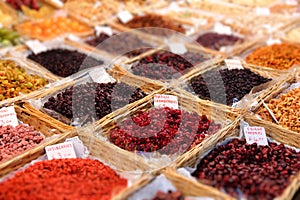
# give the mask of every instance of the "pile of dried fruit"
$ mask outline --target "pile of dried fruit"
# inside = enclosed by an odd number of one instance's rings
[[[202,182],[224,190],[229,194],[237,198],[241,192],[248,200],[264,199],[271,200],[281,195],[284,190],[290,183],[293,176],[300,171],[300,153],[281,144],[280,145],[270,141],[269,146],[259,146],[255,143],[250,145],[243,139],[233,139],[228,144],[220,146],[216,148],[201,160],[197,166],[197,170],[192,174]]]
[[[0,91],[0,100],[4,100],[9,98],[13,98],[17,96],[21,93],[26,94],[38,89],[42,87],[48,83],[49,82],[45,79],[36,75],[28,75],[25,71],[24,69],[17,65],[14,61],[6,60],[0,60],[0,78],[1,78],[0,82],[1,86]]]
[[[50,39],[61,35],[70,33],[77,34],[84,34],[92,30],[91,29],[91,28],[86,25],[79,22],[73,19],[64,17],[55,17],[57,18],[53,18],[43,19],[41,20],[36,22],[32,21],[27,21],[21,24],[16,27],[20,33],[27,35],[33,38],[40,39]]]
[[[70,87],[66,89],[55,97],[49,98],[47,102],[44,104],[44,108],[48,109],[53,110],[70,119],[87,117],[86,121],[88,122],[94,120],[100,119],[111,112],[137,100],[141,99],[147,95],[140,89],[130,86],[123,83],[87,83]]]
[[[270,80],[252,72],[251,70],[247,69],[231,69],[233,70],[225,69],[220,70],[211,70],[193,78],[190,80],[190,84],[192,91],[198,96],[203,99],[208,99],[218,103],[226,104],[228,105],[232,105],[235,98],[240,101],[245,95],[249,93],[254,86],[257,86],[270,81]]]
[[[32,9],[38,10],[40,7],[40,1],[38,0],[5,0],[5,2],[12,6],[14,8],[18,10],[22,10],[21,9],[22,6],[26,6]]]
[[[143,58],[137,63],[132,66],[132,72],[137,75],[146,77],[157,80],[170,79],[176,74],[179,74],[184,71],[195,66],[195,65],[200,63],[210,58],[205,55],[198,53],[188,52],[182,55],[178,55],[167,51],[162,51],[164,52],[159,52]]]
[[[300,111],[299,113],[300,107],[299,103],[300,99],[300,88],[297,88],[292,90],[285,94],[283,94],[277,99],[272,99],[267,105],[269,108],[273,113],[275,117],[278,121],[280,125],[289,129],[296,132],[300,133]],[[267,109],[263,107],[261,107],[257,112],[262,118],[269,121],[273,121],[273,119]]]
[[[220,47],[232,46],[238,42],[242,42],[243,40],[243,39],[237,36],[233,35],[222,34],[211,32],[207,33],[206,33],[199,36],[196,40],[198,43],[205,47],[216,50],[220,50],[222,48]]]
[[[21,43],[21,40],[19,34],[16,32],[7,28],[0,28],[0,47],[4,46],[17,45]]]
[[[177,192],[169,191],[167,193],[161,192],[163,191],[158,191],[156,195],[153,199],[154,200],[184,200],[184,198],[181,192],[175,191]]]
[[[30,149],[41,142],[43,140],[43,136],[41,136],[41,134],[36,131],[34,127],[21,124],[19,124],[19,125],[15,127],[11,126],[0,126],[0,161],[4,161],[18,154]]]
[[[4,182],[0,183],[0,199],[63,199],[68,200],[81,199],[92,200],[90,199],[105,200],[110,199],[121,191],[127,187],[127,180],[122,178],[114,171],[111,168],[96,160],[86,159],[53,159],[55,160],[37,162],[26,169],[24,171],[18,172],[11,178]]]
[[[110,131],[109,140],[120,148],[130,151],[136,151],[151,152],[158,151],[163,154],[168,154],[183,153],[187,150],[203,141],[206,136],[217,132],[222,126],[210,120],[204,115],[200,116],[195,113],[189,113],[183,110],[167,108],[155,108],[145,112],[138,112],[130,118],[126,119],[118,124],[118,126]]]
[[[52,73],[61,77],[66,77],[76,73],[81,70],[97,66],[103,64],[103,61],[98,59],[93,58],[86,55],[75,50],[61,49],[54,49],[36,54],[33,53],[28,56],[28,58],[38,63],[52,72]]]
[[[86,43],[99,49],[102,50],[106,51],[115,55],[124,55],[124,54],[129,57],[134,57],[139,55],[142,53],[146,52],[151,46],[148,44],[144,42],[138,37],[135,35],[131,33],[122,33],[118,35],[115,35],[111,37],[104,33],[101,33],[99,36],[89,40]]]
[[[280,70],[284,70],[289,68],[293,66],[293,65],[300,64],[300,47],[299,45],[283,43],[281,44],[274,44],[270,46],[261,47],[257,48],[254,52],[246,57],[246,62],[250,64],[267,67],[276,69]]]
[[[125,24],[124,23],[125,26],[133,29],[140,28],[145,28],[145,29],[141,30],[150,34],[166,36],[171,36],[173,32],[174,31],[182,33],[185,33],[185,30],[182,25],[179,24],[166,19],[162,16],[153,14],[145,14],[147,15],[133,17],[133,19]],[[148,29],[146,28],[151,28],[151,29]],[[152,28],[156,28],[157,29],[153,29]]]

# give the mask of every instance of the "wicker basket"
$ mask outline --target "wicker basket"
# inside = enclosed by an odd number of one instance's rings
[[[29,99],[36,98],[40,96],[43,96],[48,87],[49,87],[57,80],[56,77],[46,71],[42,69],[40,71],[40,68],[32,64],[25,61],[25,60],[14,57],[7,56],[4,60],[10,60],[12,61],[25,70],[27,74],[30,74],[37,75],[47,80],[50,83],[42,87],[37,90],[31,92],[27,94],[20,94],[20,95],[13,98],[9,98],[4,100],[0,102],[0,106],[9,105],[13,103],[20,102],[20,101]]]
[[[294,72],[294,70],[291,70],[291,73],[287,76],[283,76],[281,80],[268,89],[261,95],[263,97],[259,100],[258,100],[256,105],[251,108],[250,107],[250,111],[249,115],[251,115],[252,119],[258,123],[270,123],[270,121],[263,119],[259,119],[262,117],[255,117],[258,116],[258,112],[261,108],[265,107],[264,102],[266,106],[272,98],[273,99],[280,95],[286,89],[290,87],[290,85],[296,82],[299,82],[299,77],[297,77],[297,72]],[[273,120],[272,119],[272,124],[278,129],[287,133],[286,137],[288,137],[291,135],[295,134],[295,133],[299,135],[299,132],[297,132],[290,130],[286,127],[281,126],[279,122],[279,124]]]
[[[5,165],[0,165],[0,175],[3,176],[12,172],[39,158],[40,157],[45,155],[45,147],[56,144],[64,142],[68,138],[74,137],[78,136],[78,137],[83,143],[85,147],[87,147],[90,156],[100,159],[100,161],[109,166],[119,173],[125,172],[134,174],[142,177],[136,181],[134,181],[133,185],[139,185],[150,176],[142,174],[138,171],[132,171],[132,170],[149,167],[144,165],[139,165],[139,163],[134,163],[126,157],[119,153],[114,151],[110,144],[108,144],[101,140],[93,136],[84,130],[77,131],[75,130],[72,131],[68,131],[28,151],[20,156],[16,157],[4,166]]]
[[[227,127],[227,128],[222,134],[222,139],[218,140],[208,141],[204,142],[201,148],[195,149],[191,152],[190,156],[182,159],[177,162],[177,167],[187,167],[185,166],[195,167],[198,160],[201,156],[205,155],[206,152],[215,148],[217,144],[223,141],[227,138],[232,137],[239,137],[240,131],[239,132],[240,119],[242,119],[246,122],[251,126],[261,126],[265,128],[266,134],[267,136],[276,141],[293,147],[300,148],[300,144],[299,143],[300,139],[300,135],[295,133],[287,134],[286,130],[279,129],[275,126],[271,124],[262,122],[263,121],[256,120],[248,116],[245,116],[237,119],[232,125]],[[293,196],[300,187],[300,171],[295,176],[291,182],[291,184],[287,187],[283,193],[278,199],[283,200],[292,199]]]
[[[204,196],[207,197],[211,197],[215,199],[229,200],[233,198],[221,192],[214,188],[210,187],[183,176],[179,174],[172,168],[168,167],[157,174],[162,174],[166,177],[166,179],[172,183],[177,190],[175,190],[181,192],[183,196],[191,196],[200,197]],[[128,199],[133,195],[133,194],[137,192],[148,184],[155,180],[157,173],[156,175],[152,176],[148,175],[139,180],[140,181],[136,183],[130,187],[126,189],[113,199],[117,200]]]
[[[0,4],[0,11],[4,13],[4,14],[9,16],[11,17],[10,20],[6,21],[6,22],[1,19],[0,21],[4,27],[5,26],[8,27],[20,22],[21,19],[20,18],[18,15],[17,11],[12,8],[12,7],[5,3],[6,2],[1,1]]]
[[[253,95],[253,99],[250,100],[253,101],[259,101],[264,98],[265,94],[264,92],[267,91],[268,88],[273,86],[280,78],[279,72],[277,70],[269,69],[265,71],[260,69],[260,68],[255,66],[246,64],[242,64],[243,68],[248,69],[255,73],[267,78],[273,79],[274,80],[253,88],[252,89],[249,94]],[[218,69],[223,66],[226,66],[223,59],[219,59],[215,62],[210,64],[210,63],[203,65],[192,70],[188,73],[179,78],[177,83],[173,86],[183,89],[186,89],[187,85],[193,78],[205,73],[206,72],[216,69]],[[251,106],[247,101],[247,105],[241,101],[243,101],[243,99],[239,102],[242,102],[241,106],[238,106],[240,107],[233,109],[238,112],[243,112]],[[231,107],[227,106],[226,106],[228,110]],[[245,95],[244,98],[246,98]],[[195,96],[198,98],[196,95]],[[219,104],[222,105],[224,104]]]
[[[69,127],[60,122],[54,121],[50,119],[45,115],[41,113],[37,113],[33,112],[25,107],[21,105],[14,105],[17,116],[18,119],[24,123],[29,125],[35,127],[36,130],[42,133],[45,137],[45,139],[41,144],[37,145],[31,149],[12,158],[6,161],[0,163],[0,176],[2,176],[16,169],[20,166],[21,166],[23,162],[27,162],[30,161],[35,154],[34,151],[42,146],[49,143],[47,138],[48,138],[54,135],[64,135],[65,132],[74,129],[73,127]]]
[[[113,128],[117,127],[117,122],[123,121],[130,116],[140,111],[146,111],[152,108],[153,98],[155,94],[165,94],[177,96],[179,104],[179,108],[185,110],[189,112],[197,113],[199,115],[205,114],[208,118],[213,120],[216,122],[221,123],[221,130],[231,121],[235,119],[238,115],[234,113],[229,110],[223,109],[223,107],[212,103],[207,101],[203,101],[199,99],[195,99],[194,97],[183,91],[171,91],[163,87],[161,90],[154,92],[150,94],[146,97],[112,113],[105,121],[103,120],[98,121],[93,128],[93,133],[101,138],[105,138],[109,137],[109,133]],[[149,166],[147,169],[153,171],[159,170],[161,168],[166,167],[160,163],[155,161],[155,163],[147,158],[144,158],[136,153],[125,150],[113,145],[116,151],[121,152],[129,158],[132,162],[136,160],[141,161],[145,164]],[[181,159],[188,156],[190,151],[189,151],[174,159]],[[219,131],[212,136],[210,136],[206,139],[213,137],[219,137]],[[151,168],[149,163],[153,164]]]

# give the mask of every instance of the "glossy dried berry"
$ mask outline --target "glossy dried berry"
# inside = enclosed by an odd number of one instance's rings
[[[211,70],[193,78],[190,80],[190,84],[191,88],[187,89],[191,92],[194,93],[199,97],[203,99],[207,99],[219,103],[226,104],[232,106],[234,99],[241,100],[244,96],[250,92],[253,87],[260,85],[267,82],[272,79],[265,78],[259,75],[254,73],[248,69],[234,69],[230,70],[226,69],[222,69],[220,70]]]
[[[61,77],[67,77],[71,75],[76,73],[81,70],[104,64],[102,60],[98,60],[94,58],[88,56],[75,50],[61,49],[53,49],[47,51],[36,54],[29,54],[28,58],[38,63],[42,66],[46,68],[54,74]]]
[[[159,80],[170,79],[177,74],[181,75],[187,70],[204,61],[208,59],[207,56],[200,53],[196,53],[188,52],[182,55],[178,55],[170,52],[165,51],[163,52],[159,52],[143,58],[131,68],[133,73],[137,75],[147,77],[153,79]]]
[[[87,83],[70,87],[66,89],[62,92],[56,95],[56,97],[50,97],[46,103],[44,104],[44,108],[49,109],[61,114],[69,119],[77,118],[83,120],[85,123],[100,119],[106,115],[128,104],[141,99],[147,95],[141,89],[130,86],[124,83]]]
[[[133,115],[132,118],[128,118],[117,124],[118,126],[110,131],[109,140],[120,148],[130,151],[136,151],[151,152],[158,151],[163,154],[180,154],[185,152],[185,151],[202,142],[206,136],[217,132],[221,127],[221,125],[209,120],[205,115],[199,116],[195,113],[189,113],[182,110],[167,108],[153,108],[146,112],[141,111]]]
[[[273,142],[269,142],[269,146],[259,146],[255,143],[250,145],[243,139],[233,139],[228,144],[219,146],[212,151],[199,162],[197,169],[192,175],[198,178],[202,182],[224,190],[229,194],[238,198],[240,193],[250,200],[262,199],[263,200],[270,200],[280,196],[286,187],[291,183],[292,177],[300,172],[300,152],[297,153],[296,151],[281,144],[277,144]]]

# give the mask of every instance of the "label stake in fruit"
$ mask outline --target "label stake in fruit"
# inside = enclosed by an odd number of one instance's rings
[[[40,53],[44,51],[47,51],[47,47],[45,46],[37,40],[28,40],[30,41],[26,41],[25,43],[30,49],[34,54],[36,54]]]
[[[3,126],[11,125],[12,126],[17,126],[19,124],[18,121],[17,116],[15,111],[14,106],[8,106],[10,107],[5,107],[0,109],[0,125]]]
[[[133,15],[129,12],[127,11],[123,11],[118,13],[118,17],[122,23],[126,24],[128,22],[133,19]]]
[[[159,94],[155,94],[154,97],[154,107],[156,108],[167,107],[175,109],[178,109],[178,100],[177,96],[169,95]]]
[[[48,146],[45,148],[48,160],[56,159],[71,158],[76,158],[76,154],[74,149],[73,144],[72,142],[65,142],[63,143],[57,144],[49,146]]]
[[[183,54],[187,52],[187,50],[184,44],[182,43],[170,43],[168,44],[171,52],[175,54]]]
[[[257,143],[259,145],[268,145],[267,136],[266,138],[265,128],[263,127],[252,126],[247,126],[245,127],[244,128],[244,133],[247,143],[250,144]]]
[[[243,67],[240,61],[241,60],[231,59],[226,59],[224,60],[226,64],[226,65],[229,70],[236,69],[243,69]]]

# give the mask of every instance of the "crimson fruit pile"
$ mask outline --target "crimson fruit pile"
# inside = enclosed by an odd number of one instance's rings
[[[21,10],[21,6],[23,5],[28,7],[32,9],[39,10],[40,6],[39,5],[40,1],[38,0],[6,0],[6,3],[10,4],[13,8],[17,10]]]
[[[204,54],[188,52],[182,55],[178,55],[170,52],[165,51],[163,52],[159,52],[143,58],[131,68],[134,74],[146,77],[157,80],[162,80],[176,78],[175,76],[181,76],[181,73],[184,73],[184,71],[208,59]]]
[[[43,138],[43,137],[40,133],[36,131],[34,127],[25,125],[24,124],[20,124],[15,127],[9,125],[7,126],[0,126],[0,161],[3,161],[8,159],[11,158],[17,154],[18,154],[30,149],[36,145],[42,142]]]
[[[0,199],[57,199],[72,200],[76,199],[89,200],[107,200],[112,198],[112,196],[117,194],[127,186],[127,180],[122,178],[114,171],[111,168],[96,160],[86,159],[78,159],[57,159],[46,161],[37,162],[26,169],[24,171],[18,172],[11,178],[4,182],[0,183]]]
[[[228,144],[217,147],[205,157],[200,162],[197,166],[197,170],[192,174],[202,182],[224,190],[232,196],[237,197],[240,192],[249,200],[255,200],[259,199],[264,200],[271,200],[281,195],[284,190],[290,183],[292,177],[300,171],[300,152],[297,153],[296,151],[281,144],[277,144],[273,142],[269,142],[269,146],[259,146],[255,143],[250,145],[246,143],[245,139],[233,139]]]
[[[50,97],[46,103],[44,104],[44,108],[55,111],[60,114],[69,119],[77,118],[84,124],[101,118],[115,110],[135,101],[141,99],[147,95],[141,89],[133,87],[123,83],[92,83],[88,83],[76,85],[68,88],[56,95],[56,97]]]
[[[174,191],[168,191],[167,193],[160,191],[158,191],[156,195],[152,200],[184,200],[184,197],[181,192],[176,191],[172,192]]]
[[[168,108],[154,108],[144,112],[141,111],[119,123],[117,127],[111,130],[109,137],[110,141],[121,148],[130,151],[138,151],[149,152],[158,151],[163,154],[168,154],[183,153],[190,148],[197,144],[201,143],[207,135],[216,133],[222,126],[210,120],[204,115],[200,116],[195,113],[189,113],[183,110]]]

